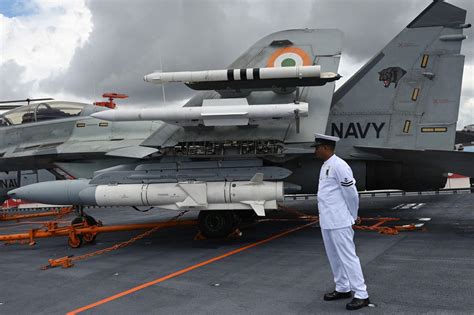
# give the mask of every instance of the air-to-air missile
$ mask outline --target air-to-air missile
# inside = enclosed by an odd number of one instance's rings
[[[97,172],[93,179],[65,180],[38,183],[18,188],[9,192],[10,198],[21,199],[50,204],[64,204],[84,206],[149,206],[171,210],[253,210],[260,216],[265,216],[265,209],[277,209],[277,202],[282,201],[285,192],[297,190],[298,186],[278,180],[288,176],[292,173],[285,168],[260,166],[251,161],[223,162],[203,162],[198,165],[192,163],[179,165],[175,163],[151,164],[141,164],[133,166],[122,166]],[[268,182],[267,179],[277,180]],[[217,163],[221,164],[216,168]]]
[[[230,69],[195,71],[169,72],[154,72],[144,76],[144,81],[157,84],[179,82],[184,83],[189,87],[195,90],[213,90],[236,89],[243,89],[248,88],[253,89],[266,88],[306,86],[314,86],[323,85],[329,82],[337,80],[342,77],[339,74],[331,72],[321,72],[321,65],[310,65],[306,66],[274,67],[249,68],[239,69]]]
[[[231,81],[260,80],[292,78],[318,78],[320,77],[327,78],[338,76],[333,73],[321,73],[321,66],[317,65],[311,66],[281,67],[250,68],[244,69],[230,69],[216,70],[194,71],[170,72],[155,72],[144,76],[144,81],[157,84],[173,82],[190,83],[217,81]]]

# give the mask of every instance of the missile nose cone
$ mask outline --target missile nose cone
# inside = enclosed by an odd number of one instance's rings
[[[98,112],[91,114],[92,117],[99,119],[110,121],[114,121],[115,119],[115,110],[109,109],[111,110],[106,110]]]
[[[34,184],[21,187],[15,189],[8,192],[8,194],[11,198],[18,199],[22,199],[41,202],[41,201],[36,200],[37,195],[41,195],[41,191],[43,191],[43,184],[42,186],[40,182],[39,184]]]
[[[87,180],[59,180],[57,181],[53,181],[37,183],[21,187],[8,192],[9,196],[16,199],[23,199],[35,202],[60,205],[77,204],[82,204],[82,201],[79,197],[79,192],[88,187],[90,182]]]
[[[14,199],[21,199],[21,197],[19,197],[22,193],[22,187],[18,188],[17,188],[13,190],[7,192],[8,196],[9,196]]]
[[[162,83],[161,78],[161,73],[162,72],[158,71],[156,72],[155,72],[148,74],[144,76],[144,81],[157,84],[161,84]]]

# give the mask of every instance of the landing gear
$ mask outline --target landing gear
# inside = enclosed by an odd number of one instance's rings
[[[198,218],[198,225],[201,233],[204,237],[209,238],[222,238],[226,237],[232,233],[236,229],[238,225],[240,220],[233,211],[214,211],[206,210],[204,211],[200,211]]]
[[[254,211],[243,210],[239,210],[234,212],[239,219],[239,224],[242,223],[245,225],[247,225],[254,224],[258,219],[258,217]]]

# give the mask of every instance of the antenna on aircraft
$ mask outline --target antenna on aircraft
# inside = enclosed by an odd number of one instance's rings
[[[21,103],[26,102],[28,106],[32,101],[42,101],[55,100],[52,98],[32,98],[34,99],[26,98],[28,99],[16,100],[4,101],[0,101],[0,104]],[[3,110],[7,110],[16,108],[22,106],[22,105],[8,105],[4,106],[0,106],[1,109]]]
[[[26,98],[28,99],[19,100],[1,101],[0,100],[0,104],[9,103],[27,102],[28,106],[32,101],[38,101],[55,100],[52,98],[32,98],[34,99]]]
[[[162,52],[163,52],[161,48],[161,42],[160,45],[160,50],[159,57],[160,67],[160,71],[163,71],[162,56]],[[162,89],[163,103],[166,104],[165,88],[163,83],[162,85],[161,83]]]

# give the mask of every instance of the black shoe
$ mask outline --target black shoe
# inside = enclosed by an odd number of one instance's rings
[[[353,298],[351,302],[346,305],[346,309],[349,310],[356,310],[369,305],[370,303],[370,302],[369,298],[365,299]]]
[[[332,291],[334,292],[327,293],[324,295],[324,299],[325,301],[329,301],[341,299],[350,298],[352,297],[352,293],[351,291],[347,292],[343,293],[345,292]]]

